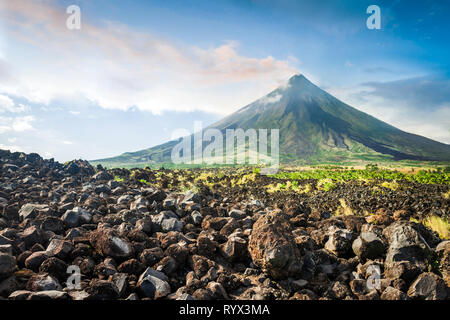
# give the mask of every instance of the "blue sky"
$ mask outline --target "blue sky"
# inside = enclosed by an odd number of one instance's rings
[[[41,0],[0,0],[0,148],[39,153],[63,161],[75,158],[95,159],[150,147],[168,140],[176,129],[185,128],[192,131],[194,121],[202,121],[205,126],[257,99],[288,80],[294,73],[302,73],[313,82],[345,102],[406,131],[423,135],[450,144],[450,69],[448,57],[450,50],[450,6],[441,1],[189,1]],[[81,30],[66,29],[66,7],[73,4],[81,8]],[[377,4],[381,10],[381,30],[369,30],[366,26],[367,6]]]

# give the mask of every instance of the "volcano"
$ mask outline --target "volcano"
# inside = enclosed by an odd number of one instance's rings
[[[346,104],[315,85],[302,75],[295,75],[289,79],[288,83],[276,89],[265,96],[242,108],[205,129],[216,128],[223,132],[227,129],[279,129],[280,155],[280,163],[344,162],[357,160],[374,161],[418,160],[425,161],[450,161],[450,145],[438,142],[422,136],[405,132],[391,125]],[[128,152],[116,157],[97,160],[90,162],[116,166],[136,164],[162,164],[171,162],[171,150],[180,140],[174,140],[163,144],[136,152]]]

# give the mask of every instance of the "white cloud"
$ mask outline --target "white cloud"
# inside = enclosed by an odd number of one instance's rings
[[[104,108],[115,109],[125,109],[135,106],[140,109],[160,113],[167,110],[178,111],[189,111],[198,110],[226,114],[260,97],[279,83],[297,72],[295,58],[291,57],[281,60],[271,57],[251,57],[240,54],[238,43],[232,41],[208,48],[201,48],[156,37],[150,34],[137,31],[121,24],[110,22],[95,26],[84,18],[82,29],[77,31],[69,30],[65,27],[66,12],[63,8],[52,5],[52,0],[39,3],[21,0],[7,2],[2,10],[5,29],[11,40],[9,44],[13,52],[16,41],[36,53],[35,59],[38,63],[23,60],[17,55],[7,59],[16,81],[0,84],[0,91],[24,97],[33,102],[46,103],[59,96],[80,94]]]
[[[72,145],[73,143],[72,142],[67,140],[64,140],[60,142],[63,142],[61,143],[68,145]]]
[[[403,100],[398,97],[391,97],[376,95],[371,87],[364,83],[363,85],[346,88],[329,88],[327,91],[344,102],[354,107],[394,126],[404,131],[420,135],[445,143],[450,143],[450,104],[440,102],[436,104],[431,108],[423,107],[419,108],[411,103],[410,98],[406,96]]]
[[[15,113],[24,112],[28,110],[30,109],[26,106],[22,104],[15,105],[14,101],[9,97],[5,95],[0,95],[0,113],[7,112]]]
[[[280,94],[275,94],[277,95],[270,96],[266,96],[260,99],[259,101],[263,104],[265,105],[275,103],[279,101],[282,97],[282,95]]]
[[[15,145],[9,145],[1,144],[0,142],[0,149],[12,151],[10,152],[25,152],[25,148]]]
[[[33,129],[31,122],[33,122],[35,120],[33,116],[27,115],[29,116],[18,117],[14,118],[13,122],[12,123],[12,130],[19,132],[21,132],[31,130]]]
[[[8,111],[12,112],[10,111],[14,110],[14,103],[12,99],[7,96],[3,95],[0,95],[0,112]]]

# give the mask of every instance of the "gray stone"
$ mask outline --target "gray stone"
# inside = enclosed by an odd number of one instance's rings
[[[133,196],[127,194],[125,195],[120,196],[117,200],[117,204],[128,204],[129,201],[133,199]]]
[[[18,288],[18,284],[14,276],[12,276],[0,281],[0,297],[7,297]]]
[[[32,203],[23,205],[19,211],[19,215],[23,220],[27,219],[31,219],[36,217],[40,211],[48,207],[46,205],[36,204],[30,204]]]
[[[68,293],[63,291],[57,290],[43,290],[45,291],[35,292],[31,293],[28,297],[27,300],[68,300],[70,297]]]
[[[176,231],[180,232],[183,230],[184,224],[183,222],[175,218],[166,218],[168,219],[164,219],[161,223],[161,227],[164,232]]]
[[[3,244],[5,245],[0,245],[0,253],[2,253],[7,254],[12,256],[13,254],[13,246],[10,244]]]
[[[244,211],[236,209],[233,209],[227,214],[231,217],[237,220],[240,220],[246,217],[246,213]]]
[[[12,292],[8,297],[8,299],[13,300],[26,300],[28,297],[32,292],[27,290],[19,290]]]
[[[226,243],[220,246],[220,251],[227,260],[231,262],[241,261],[245,261],[248,256],[247,241],[242,238],[235,236],[233,236],[228,239]]]
[[[195,226],[196,224],[197,226],[201,225],[203,218],[202,214],[199,211],[195,210],[191,213],[191,217]]]
[[[445,300],[447,296],[447,287],[443,279],[437,275],[431,272],[427,272],[421,274],[411,285],[407,292],[408,296],[414,299],[437,300]]]
[[[55,256],[61,259],[63,259],[68,256],[69,253],[73,250],[73,246],[71,242],[69,241],[64,240],[60,239],[52,239],[49,244],[46,250],[49,256]]]
[[[87,210],[83,208],[79,207],[75,207],[72,211],[78,214],[79,218],[83,224],[84,223],[87,224],[91,222],[92,218],[92,214]]]
[[[40,265],[49,257],[47,252],[45,251],[39,251],[32,253],[25,261],[25,267],[27,268],[35,271],[39,269]]]
[[[78,211],[71,210],[67,210],[63,216],[61,218],[65,223],[68,227],[73,228],[78,226],[80,222],[80,212]]]
[[[385,251],[385,247],[382,241],[375,233],[369,232],[362,232],[358,238],[353,242],[352,247],[354,253],[359,257],[363,259],[374,259],[382,255]]]
[[[114,177],[110,174],[104,171],[99,171],[99,172],[93,175],[92,178],[93,180],[98,181],[105,181],[112,180]]]
[[[32,291],[38,291],[57,290],[61,290],[62,288],[57,279],[56,279],[50,275],[46,274],[38,274],[30,278],[30,279],[27,285],[27,289],[29,289]]]
[[[97,229],[91,233],[89,239],[92,246],[100,253],[104,256],[109,256],[118,259],[125,259],[131,257],[133,253],[133,247],[127,239],[120,237],[116,230],[110,229]]]
[[[167,277],[161,272],[155,270],[148,268],[140,277],[137,285],[142,294],[143,294],[147,297],[152,299],[156,299],[167,296],[171,291],[169,283],[167,281]]]
[[[392,224],[383,231],[383,233],[388,240],[389,244],[385,262],[387,266],[391,265],[393,262],[406,261],[416,264],[424,261],[429,253],[429,247],[423,238],[413,227],[412,223],[403,221],[399,221]]]
[[[403,292],[391,286],[388,286],[383,292],[380,298],[383,300],[409,300],[409,297]]]
[[[17,266],[15,257],[12,256],[8,254],[2,253],[0,253],[0,280],[3,279],[7,278],[12,275],[14,271],[15,271]]]
[[[111,190],[109,186],[105,184],[102,184],[95,186],[94,191],[98,194],[103,193],[110,194],[111,192]]]
[[[325,244],[324,248],[330,252],[334,253],[336,256],[341,257],[347,255],[351,247],[352,234],[349,230],[343,229],[339,229],[334,227],[330,227],[328,240]]]

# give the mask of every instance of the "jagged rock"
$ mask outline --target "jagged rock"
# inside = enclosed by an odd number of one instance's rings
[[[119,298],[119,293],[115,285],[111,281],[95,279],[92,279],[89,284],[89,286],[84,290],[90,295],[84,300],[114,300]]]
[[[213,299],[229,299],[229,297],[226,291],[223,286],[219,283],[214,281],[207,283],[206,289],[210,292]]]
[[[333,253],[339,257],[346,256],[349,252],[351,247],[352,233],[347,230],[343,229],[335,228],[331,227],[328,234],[329,236],[328,240],[325,244],[325,249]]]
[[[27,247],[30,247],[37,243],[41,243],[43,240],[43,236],[41,231],[35,226],[31,226],[23,231],[21,234],[21,238],[25,243]]]
[[[54,256],[63,259],[69,255],[73,249],[73,244],[69,241],[64,240],[60,239],[52,239],[49,244],[46,250],[49,256]]]
[[[286,216],[277,212],[273,212],[259,218],[254,224],[248,247],[253,263],[262,269],[264,273],[276,279],[279,279],[297,275],[301,270],[303,264],[303,260],[297,247]]]
[[[0,280],[3,279],[7,278],[12,275],[12,274],[15,270],[17,266],[15,257],[12,256],[8,254],[2,253],[0,253]]]
[[[28,256],[25,261],[25,267],[32,270],[38,270],[41,265],[49,256],[47,252],[45,251],[37,251]]]
[[[220,231],[226,224],[229,220],[231,218],[225,217],[215,217],[207,216],[203,219],[202,224],[202,229],[205,230],[212,229],[218,231]]]
[[[42,273],[47,273],[55,277],[60,281],[68,280],[67,279],[68,276],[67,271],[68,265],[62,260],[55,257],[50,257],[41,264],[39,268],[39,272]]]
[[[220,252],[229,262],[244,261],[247,259],[248,255],[247,242],[246,240],[236,236],[231,236],[226,243],[220,246]]]
[[[31,293],[28,297],[27,300],[69,300],[70,298],[69,294],[67,292],[56,290],[43,290],[45,291],[35,292]]]
[[[443,241],[439,243],[435,250],[438,256],[438,260],[440,257],[439,266],[439,270],[440,270],[444,280],[449,288],[450,286],[450,240],[446,240],[448,241]]]
[[[19,211],[19,215],[23,220],[36,218],[36,217],[39,213],[40,212],[48,208],[47,205],[41,204],[35,204],[29,203],[22,206]]]
[[[110,180],[114,178],[112,175],[104,171],[100,171],[93,175],[92,178],[95,181],[106,181]]]
[[[116,203],[119,204],[129,204],[127,203],[133,199],[133,196],[128,194],[124,194],[126,195],[123,195],[118,198]]]
[[[203,256],[210,258],[214,257],[214,255],[218,246],[218,244],[208,236],[204,235],[200,235],[197,239],[197,243],[198,253]]]
[[[123,297],[126,292],[128,288],[128,285],[129,277],[127,273],[117,273],[111,276],[111,280],[116,287],[119,297]]]
[[[167,281],[167,277],[161,272],[148,268],[140,277],[138,281],[137,285],[141,293],[145,296],[149,298],[155,300],[167,296],[171,291],[170,286]]]
[[[380,298],[383,300],[409,300],[409,297],[403,292],[398,289],[394,288],[395,287],[388,286],[383,292]]]
[[[85,291],[80,291],[76,290],[74,291],[69,291],[68,293],[70,296],[72,300],[89,300],[90,294]]]
[[[143,264],[149,267],[150,267],[154,265],[161,260],[164,256],[162,249],[159,247],[154,247],[156,248],[144,249],[140,255],[140,259]]]
[[[58,280],[50,275],[46,274],[38,274],[33,276],[29,279],[29,280],[27,284],[27,289],[31,291],[36,291],[57,290],[61,290],[62,288]]]
[[[64,223],[69,227],[72,228],[77,227],[80,223],[80,212],[72,209],[73,210],[67,210],[63,216],[61,218]]]
[[[416,263],[424,260],[427,256],[429,252],[429,247],[423,238],[413,227],[412,223],[400,221],[392,224],[383,231],[383,233],[388,240],[389,246],[386,258],[386,264],[388,265],[398,261],[408,261],[412,263]]]
[[[354,253],[359,257],[363,259],[374,259],[382,255],[385,251],[385,247],[382,240],[374,233],[370,232],[362,232],[358,238],[353,242],[352,247]]]
[[[90,234],[89,240],[91,244],[96,250],[98,252],[104,256],[109,256],[115,258],[121,259],[125,259],[131,257],[133,253],[133,248],[131,244],[125,239],[120,237],[116,231],[112,229],[97,229]]]
[[[429,256],[430,252],[429,246],[417,231],[413,227],[412,223],[402,220],[392,224],[383,231],[384,236],[388,239],[389,245],[385,261],[385,274],[387,278],[401,278],[409,282],[410,281],[426,269],[426,261]]]
[[[203,217],[199,211],[195,210],[191,213],[191,216],[194,224],[197,226],[201,225],[203,218]]]
[[[0,281],[0,297],[7,297],[18,288],[19,285],[18,284],[14,276],[12,276]]]
[[[236,209],[233,209],[227,214],[231,217],[237,220],[240,220],[246,217],[246,213],[244,211]]]
[[[13,246],[10,244],[6,244],[4,245],[0,245],[0,253],[8,254],[8,255],[12,256],[13,254]]]
[[[435,274],[430,272],[422,273],[411,285],[407,293],[410,298],[414,299],[437,300],[445,300],[447,296],[447,287],[445,283],[442,278]]]
[[[185,224],[181,221],[177,219],[179,218],[173,212],[169,211],[164,211],[159,214],[154,216],[152,216],[152,220],[155,225],[159,227],[159,229],[163,231],[164,232],[176,231],[181,232]]]
[[[351,293],[350,289],[345,283],[338,281],[336,281],[331,285],[325,293],[325,296],[330,298],[333,299],[345,299],[346,297],[351,295]]]
[[[76,213],[79,217],[81,223],[87,224],[91,222],[92,218],[92,214],[87,210],[83,208],[79,207],[76,207],[71,210]]]

